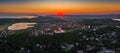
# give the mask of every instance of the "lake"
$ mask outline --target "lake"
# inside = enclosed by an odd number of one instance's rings
[[[21,30],[26,29],[31,27],[35,27],[33,26],[38,23],[28,23],[21,22],[19,23],[15,23],[8,27],[8,30]]]
[[[120,21],[120,19],[113,19],[111,20]]]

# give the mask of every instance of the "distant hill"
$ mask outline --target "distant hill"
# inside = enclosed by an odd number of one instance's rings
[[[14,22],[50,22],[50,21],[61,21],[60,19],[57,19],[55,18],[55,15],[48,15],[48,16],[38,16],[38,18],[32,18],[32,19],[22,18],[22,19],[15,19],[15,18],[0,18],[0,25],[2,25],[2,24],[6,24],[6,23],[14,23]],[[120,17],[120,14],[104,14],[104,15],[65,15],[62,17],[64,20],[70,20],[70,21],[80,21],[80,20],[84,20],[84,19],[113,19],[113,18],[119,18]],[[62,21],[63,21],[63,20]]]
[[[104,15],[64,15],[65,20],[66,19],[73,20],[77,20],[90,19],[108,19],[119,18],[120,16],[120,14],[106,14]]]
[[[58,20],[56,18],[52,17],[46,17],[40,16],[37,18],[28,19],[26,18],[19,19],[11,18],[0,18],[0,25],[6,24],[9,23],[22,22],[46,22]]]

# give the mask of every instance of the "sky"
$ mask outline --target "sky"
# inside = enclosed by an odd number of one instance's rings
[[[57,13],[72,14],[90,14],[105,13],[120,13],[120,0],[0,0],[0,14],[53,14]]]

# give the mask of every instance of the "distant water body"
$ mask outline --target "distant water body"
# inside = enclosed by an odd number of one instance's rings
[[[109,19],[114,18],[120,18],[120,14],[95,14],[89,15],[85,14],[81,15],[76,14],[78,15],[65,15],[61,16],[62,18],[73,19],[100,19],[111,18]],[[0,18],[14,18],[18,19],[22,18],[26,18],[30,19],[35,18],[40,18],[41,16],[44,17],[56,17],[56,15],[33,15],[35,16],[31,15],[0,15]]]
[[[120,21],[120,19],[113,19],[111,20]]]
[[[28,18],[28,19],[37,18],[37,16],[32,16],[20,15],[0,15],[0,18],[16,18],[17,19]]]

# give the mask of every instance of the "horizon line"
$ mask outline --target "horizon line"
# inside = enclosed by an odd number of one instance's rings
[[[100,15],[113,14],[120,14],[120,13],[71,13],[69,14],[62,14],[65,15]],[[37,16],[42,15],[57,15],[52,13],[51,14],[49,13],[45,13],[33,14],[32,13],[28,14],[24,13],[26,14],[22,13],[21,14],[19,13],[15,14],[17,13],[10,13],[12,14],[6,13],[2,13],[4,14],[0,13],[0,15],[39,15]]]

